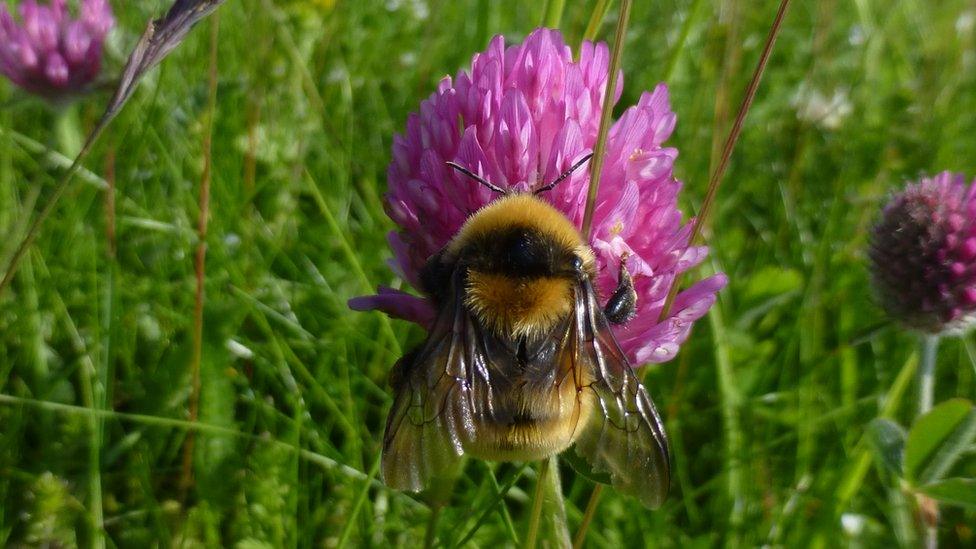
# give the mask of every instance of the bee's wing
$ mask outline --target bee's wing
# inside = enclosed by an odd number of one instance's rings
[[[582,427],[576,442],[576,450],[598,473],[609,473],[613,485],[617,490],[636,497],[649,507],[656,508],[662,504],[670,488],[670,463],[668,442],[660,415],[615,339],[598,303],[590,281],[585,279],[577,285],[572,325],[562,359],[575,361],[577,368],[587,369],[592,380],[583,382],[581,389],[591,391],[596,401],[587,424]]]
[[[393,405],[388,416],[383,445],[382,469],[385,482],[395,489],[414,491],[430,488],[434,479],[456,476],[464,442],[474,439],[477,427],[471,416],[490,396],[490,389],[478,373],[486,365],[484,341],[479,327],[463,305],[463,285],[457,273],[453,278],[447,297],[426,340],[419,348],[403,357],[395,366],[392,383],[395,393]]]

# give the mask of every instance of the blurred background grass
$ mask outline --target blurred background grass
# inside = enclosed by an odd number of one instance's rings
[[[0,544],[217,545],[259,546],[417,545],[430,512],[422,501],[386,490],[376,478],[382,425],[391,399],[384,379],[400,350],[423,337],[419,328],[346,309],[345,300],[397,281],[386,267],[385,233],[393,227],[380,206],[392,136],[444,75],[457,72],[498,32],[516,42],[545,19],[546,2],[409,0],[368,1],[239,0],[220,9],[217,109],[214,121],[212,201],[206,276],[201,403],[191,491],[180,489],[181,450],[188,431],[196,230],[208,91],[208,21],[139,88],[45,228],[0,306]],[[732,282],[675,361],[648,369],[645,380],[667,419],[677,473],[673,493],[662,509],[653,513],[607,489],[588,537],[593,547],[640,546],[914,544],[912,502],[887,483],[861,442],[865,424],[886,410],[904,423],[913,416],[910,379],[916,341],[888,324],[872,301],[863,260],[867,230],[887,194],[908,179],[950,168],[976,176],[976,3],[968,0],[828,0],[794,3],[728,173],[707,239],[713,251],[707,270],[725,270]],[[675,171],[686,183],[684,211],[695,210],[778,3],[772,0],[663,0],[635,3],[625,52],[623,108],[662,79],[668,83],[679,126],[670,143],[681,150]],[[5,260],[108,98],[97,94],[58,110],[24,99],[4,82],[0,87],[0,255]],[[441,544],[511,545],[523,529],[536,470],[522,465],[470,463],[438,525]],[[942,344],[935,400],[975,394],[973,336]],[[168,6],[156,2],[114,3],[119,21],[109,48],[108,74],[116,71],[148,19]],[[941,535],[948,545],[974,543],[974,512],[945,508]],[[593,485],[562,467],[570,527],[576,527]],[[560,24],[570,44],[578,45],[596,1],[567,3]],[[114,173],[117,255],[112,256],[105,192]],[[616,14],[612,6],[598,36],[608,40]],[[491,507],[500,485],[510,485],[502,507]]]

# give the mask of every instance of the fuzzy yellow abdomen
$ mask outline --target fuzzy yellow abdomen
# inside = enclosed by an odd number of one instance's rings
[[[588,421],[593,410],[594,396],[585,386],[587,382],[580,383],[581,389],[577,389],[577,382],[567,377],[558,387],[530,389],[509,396],[521,402],[516,402],[506,398],[506,404],[522,407],[520,420],[509,423],[494,422],[487,418],[477,418],[477,438],[464,443],[464,452],[481,459],[504,461],[529,461],[536,460],[562,452],[574,442]]]

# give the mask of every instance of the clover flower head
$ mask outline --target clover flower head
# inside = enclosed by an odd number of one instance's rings
[[[0,72],[21,88],[51,100],[60,100],[81,92],[99,74],[105,37],[115,24],[109,0],[81,0],[78,19],[71,18],[64,0],[51,0],[50,5],[39,5],[36,0],[24,0],[20,5],[20,24],[4,5],[0,3]]]
[[[400,227],[388,237],[394,256],[390,266],[413,287],[419,287],[418,275],[425,262],[449,242],[468,216],[498,196],[446,166],[448,160],[465,167],[504,189],[527,190],[554,179],[595,147],[609,69],[609,50],[606,44],[584,42],[576,59],[558,31],[537,28],[522,44],[506,47],[502,36],[496,36],[485,51],[474,55],[470,71],[461,71],[455,78],[445,77],[432,95],[408,118],[405,133],[394,137],[385,204],[388,215]],[[689,245],[690,230],[676,204],[682,184],[671,172],[678,150],[663,146],[675,127],[676,115],[670,110],[667,86],[662,84],[642,95],[610,128],[590,241],[597,258],[597,291],[608,297],[616,285],[620,263],[625,260],[638,295],[636,316],[626,325],[614,327],[615,336],[632,363],[663,362],[674,357],[681,343],[688,337],[692,324],[710,308],[727,278],[720,273],[680,292],[668,316],[658,318],[677,275],[703,262],[708,248]],[[377,295],[352,299],[349,306],[357,310],[376,309],[429,327],[435,313],[426,298],[383,287]],[[582,223],[589,180],[588,170],[582,169],[542,196],[579,228]],[[620,98],[622,77],[612,99]]]
[[[880,220],[872,230],[870,252],[872,279],[882,304],[889,315],[909,328],[932,334],[960,333],[976,324],[976,183],[968,183],[962,174],[944,172],[932,178],[923,178],[892,198],[884,208]]]

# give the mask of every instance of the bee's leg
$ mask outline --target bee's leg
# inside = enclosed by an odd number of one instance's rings
[[[609,321],[614,324],[624,324],[633,318],[636,313],[636,307],[637,295],[635,291],[632,278],[626,268],[626,262],[622,261],[620,265],[618,284],[616,288],[610,297],[604,309],[604,314]]]

